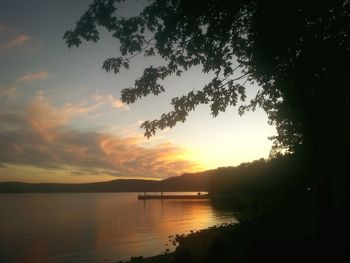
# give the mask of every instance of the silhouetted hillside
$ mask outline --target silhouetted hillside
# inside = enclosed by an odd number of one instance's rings
[[[209,187],[209,183],[210,171],[207,172],[205,172],[194,174],[186,174],[179,176],[166,179],[160,181],[152,180],[126,179],[120,179],[106,182],[75,184],[40,183],[32,183],[6,182],[0,183],[0,193],[47,193],[70,192],[145,192],[175,191],[207,191]]]
[[[168,189],[163,191],[208,191],[209,187],[210,178],[214,175],[215,175],[217,170],[209,170],[207,171],[196,173],[186,173],[180,176],[175,177],[171,177],[167,179],[160,181],[160,187],[163,189]]]
[[[293,192],[295,195],[297,190],[305,192],[308,185],[308,173],[305,165],[295,156],[285,156],[280,158],[274,159],[269,161],[262,159],[249,163],[243,163],[235,167],[223,167],[211,170],[195,173],[186,173],[180,176],[172,177],[160,181],[152,180],[130,179],[120,179],[106,182],[75,184],[41,183],[37,184],[13,182],[6,182],[0,183],[0,193],[43,192],[131,192],[190,191],[209,191],[216,197],[227,197],[231,199],[239,200],[243,196],[250,196],[256,199],[281,199]]]

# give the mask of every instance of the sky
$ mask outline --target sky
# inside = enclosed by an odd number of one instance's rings
[[[146,120],[152,120],[171,110],[170,102],[173,97],[182,95],[194,89],[199,89],[211,80],[212,74],[203,74],[200,67],[191,69],[180,77],[170,77],[164,81],[166,92],[157,96],[149,96],[129,105],[123,104],[120,100],[120,90],[133,86],[135,79],[141,76],[143,69],[150,65],[156,66],[162,63],[158,57],[146,58],[139,56],[134,58],[129,69],[118,74],[106,73],[102,68],[102,64],[105,59],[120,55],[118,42],[106,32],[102,31],[100,41],[96,43],[83,43],[80,47],[69,49],[62,38],[66,30],[72,29],[91,2],[87,0],[0,0],[0,181],[77,183],[102,181],[127,178],[161,179],[182,174],[186,172],[195,172],[227,166],[232,166],[262,158],[267,158],[272,144],[268,137],[276,134],[275,127],[268,125],[266,113],[259,109],[239,117],[236,107],[228,108],[226,112],[214,118],[210,115],[209,105],[202,105],[189,115],[187,122],[179,124],[173,128],[158,132],[155,136],[148,139],[144,137],[139,125]],[[128,1],[118,11],[118,15],[125,16],[136,14],[142,9],[143,1]],[[259,87],[252,85],[247,88],[248,98],[254,96]]]

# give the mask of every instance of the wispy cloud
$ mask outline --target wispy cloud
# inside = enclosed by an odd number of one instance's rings
[[[26,118],[31,128],[35,130],[43,138],[49,141],[53,140],[55,136],[57,131],[61,127],[67,125],[72,118],[91,112],[96,109],[100,105],[96,104],[88,105],[84,101],[75,105],[68,103],[60,107],[54,107],[46,97],[42,93],[38,93],[30,102],[26,109]]]
[[[6,42],[2,43],[0,43],[0,49],[3,49],[15,47],[27,42],[32,39],[31,38],[29,35],[24,34],[20,34],[13,37]]]
[[[120,109],[124,109],[129,110],[129,107],[126,105],[120,100],[115,100],[111,103],[111,107]]]
[[[3,50],[20,46],[30,41],[32,38],[31,36],[27,34],[21,33],[14,29],[10,26],[6,24],[0,23],[0,31],[1,37],[3,40],[0,44],[0,51]]]
[[[6,97],[15,97],[19,95],[20,93],[18,89],[18,86],[25,83],[38,81],[52,77],[47,71],[43,70],[35,72],[26,74],[20,76],[16,79],[10,84],[4,85],[0,85],[0,95]]]
[[[7,165],[30,165],[41,168],[58,169],[64,169],[64,167],[71,167],[83,174],[93,174],[99,171],[111,176],[134,177],[146,177],[163,178],[194,170],[197,165],[192,162],[188,161],[183,157],[187,150],[172,144],[160,144],[145,148],[141,146],[143,137],[122,137],[105,133],[85,132],[69,129],[66,125],[73,117],[92,111],[95,105],[72,105],[68,104],[61,107],[54,107],[42,94],[38,94],[27,106],[24,112],[0,112],[0,149],[0,164]],[[4,125],[11,128],[3,129]]]
[[[30,82],[46,79],[50,77],[51,77],[47,71],[43,70],[35,72],[26,74],[17,78],[15,82],[17,83]]]
[[[92,96],[93,99],[98,102],[106,104],[113,108],[124,110],[129,110],[129,107],[120,100],[119,99],[115,99],[112,95],[108,94],[109,95],[96,95]]]

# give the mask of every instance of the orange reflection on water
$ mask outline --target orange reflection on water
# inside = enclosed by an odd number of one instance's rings
[[[169,239],[169,235],[188,233],[192,230],[197,230],[209,227],[219,223],[230,221],[233,217],[225,218],[221,218],[212,208],[209,200],[156,200],[138,201],[136,194],[124,194],[122,198],[124,202],[117,206],[114,200],[105,198],[98,200],[96,213],[97,217],[96,226],[96,251],[102,251],[106,257],[115,260],[128,259],[125,252],[128,251],[129,255],[137,255],[149,256],[162,252],[167,248],[174,249]],[[107,252],[105,247],[111,247],[115,247],[114,251]]]
[[[156,200],[138,201],[136,193],[97,193],[95,194],[40,194],[6,195],[0,196],[0,262],[102,262],[106,259],[113,262],[121,260],[128,260],[132,256],[149,256],[161,253],[167,248],[174,249],[168,235],[187,233],[191,230],[197,230],[234,219],[232,214],[223,213],[212,208],[210,201],[202,200]]]

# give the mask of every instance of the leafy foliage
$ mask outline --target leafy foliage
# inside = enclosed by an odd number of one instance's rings
[[[140,54],[147,57],[159,54],[166,62],[166,66],[150,67],[146,68],[142,76],[135,81],[134,87],[123,89],[122,94],[122,102],[131,103],[142,97],[152,94],[157,95],[166,90],[159,82],[171,75],[181,76],[182,72],[201,64],[204,73],[213,72],[215,76],[209,83],[202,88],[172,100],[173,110],[152,121],[146,121],[141,125],[145,130],[145,135],[149,137],[155,134],[157,130],[172,127],[178,122],[184,122],[191,111],[200,104],[210,104],[212,115],[216,116],[227,108],[245,100],[245,85],[255,80],[263,89],[249,103],[239,107],[239,114],[261,107],[268,113],[270,123],[277,126],[278,135],[272,138],[275,143],[275,150],[282,149],[293,152],[301,145],[310,142],[315,131],[321,127],[318,115],[325,113],[324,106],[333,114],[337,105],[342,111],[349,108],[349,89],[344,89],[344,85],[349,83],[349,57],[350,39],[349,35],[350,15],[349,1],[279,1],[275,0],[267,1],[252,0],[248,1],[206,0],[187,1],[181,0],[155,0],[149,2],[138,16],[126,18],[115,16],[120,0],[94,0],[86,12],[77,23],[74,29],[65,33],[64,37],[69,47],[80,45],[83,40],[96,42],[99,38],[98,27],[105,27],[120,43],[120,57],[106,59],[103,65],[104,70],[119,73],[122,67],[128,69],[132,58]],[[334,102],[329,100],[329,93],[332,86],[342,91],[342,95]]]

